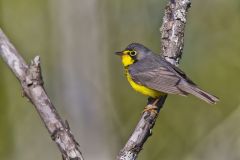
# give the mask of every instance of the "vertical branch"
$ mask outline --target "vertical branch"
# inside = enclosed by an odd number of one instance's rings
[[[167,60],[171,63],[175,65],[178,65],[179,61],[181,58],[184,45],[184,33],[188,9],[189,9],[191,4],[190,0],[170,0],[165,9],[165,11],[162,25],[160,29],[161,35],[161,53],[165,58]]]
[[[35,107],[42,120],[51,136],[52,140],[56,143],[59,149],[62,154],[64,160],[83,160],[82,152],[81,154],[78,143],[76,142],[67,122],[64,123],[62,119],[58,113],[56,109],[51,102],[43,86],[43,82],[41,72],[40,61],[40,57],[38,56],[33,59],[29,67],[24,60],[20,55],[15,48],[9,41],[0,28],[0,55],[8,66],[12,71],[20,82],[23,90],[24,94],[28,99]]]
[[[178,65],[180,59],[181,59],[184,42],[184,32],[186,21],[187,12],[191,4],[190,0],[170,0],[165,9],[165,13],[163,19],[163,23],[160,30],[161,34],[161,44],[162,42],[161,50],[162,54],[166,59],[166,60],[175,65]],[[164,104],[167,97],[166,95],[155,100],[152,104],[148,104],[149,107],[158,107],[157,112],[149,111],[145,111],[142,115],[134,131],[128,140],[124,147],[119,153],[116,159],[119,160],[135,160],[140,152],[145,142],[151,134],[153,128],[157,117],[160,110]]]

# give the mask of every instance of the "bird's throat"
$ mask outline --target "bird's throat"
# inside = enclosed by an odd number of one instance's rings
[[[124,67],[126,67],[134,63],[134,59],[128,55],[122,55],[122,63]]]

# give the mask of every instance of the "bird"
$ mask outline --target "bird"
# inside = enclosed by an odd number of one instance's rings
[[[139,43],[131,43],[122,51],[115,52],[115,54],[121,56],[122,63],[124,68],[127,79],[133,89],[151,98],[155,99],[168,94],[174,94],[184,96],[186,96],[190,94],[195,96],[200,99],[210,104],[216,104],[220,99],[201,89],[180,69],[176,66],[167,61],[162,55],[156,54],[149,49],[143,45]]]

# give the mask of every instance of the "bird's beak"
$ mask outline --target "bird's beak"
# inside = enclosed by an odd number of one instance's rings
[[[123,51],[118,51],[114,53],[117,55],[122,56],[123,55]]]

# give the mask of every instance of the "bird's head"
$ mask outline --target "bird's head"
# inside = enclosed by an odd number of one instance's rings
[[[145,58],[147,55],[152,54],[149,52],[151,52],[150,50],[141,44],[137,43],[133,43],[129,45],[128,45],[124,50],[119,52],[115,52],[116,55],[120,55],[122,58],[122,62],[124,66],[125,67],[130,65]]]

